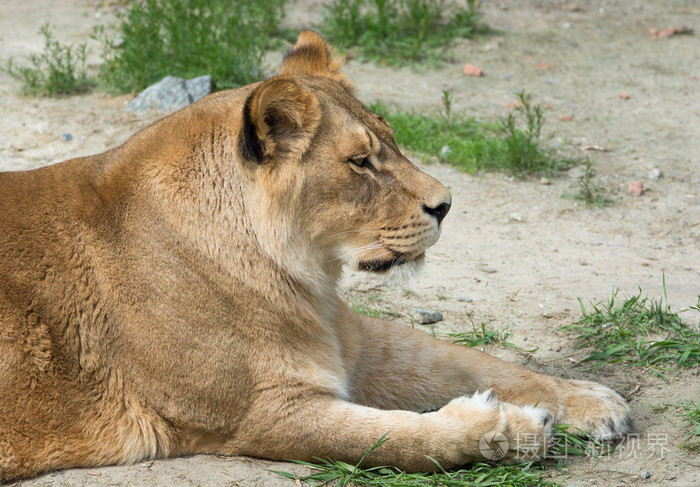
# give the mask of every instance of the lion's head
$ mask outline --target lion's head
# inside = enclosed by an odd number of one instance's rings
[[[438,239],[441,223],[450,208],[451,198],[446,188],[433,178],[422,172],[398,151],[389,123],[367,108],[353,96],[350,84],[340,72],[327,44],[315,33],[308,31],[301,34],[297,43],[286,55],[279,75],[256,86],[248,96],[244,108],[244,120],[239,147],[245,166],[254,172],[260,196],[257,202],[259,231],[270,234],[268,243],[273,254],[309,254],[326,268],[335,268],[344,263],[363,271],[384,272],[398,266],[414,264],[422,259],[425,250]],[[282,240],[280,228],[286,229]]]
[[[438,239],[441,222],[450,208],[451,196],[444,186],[420,170],[398,151],[390,125],[355,98],[350,84],[340,72],[328,45],[316,34],[306,30],[285,57],[279,75],[257,84],[211,96],[176,115],[196,120],[198,145],[176,159],[187,165],[174,167],[175,174],[165,182],[163,192],[171,192],[173,178],[179,179],[177,197],[192,196],[181,202],[191,208],[192,197],[206,205],[194,218],[191,233],[200,246],[206,241],[208,255],[222,254],[222,261],[241,258],[241,253],[229,245],[250,238],[256,241],[247,248],[257,248],[298,281],[318,284],[336,280],[344,264],[356,269],[378,273],[398,268],[412,268],[421,261],[425,250]],[[160,152],[171,145],[160,130],[151,137]],[[173,121],[173,146],[179,144],[182,123]],[[240,269],[240,264],[222,262],[222,268]],[[157,165],[158,179],[163,176],[163,165]],[[225,215],[206,222],[211,214]],[[202,230],[211,235],[200,239]],[[169,212],[173,205],[163,205]]]

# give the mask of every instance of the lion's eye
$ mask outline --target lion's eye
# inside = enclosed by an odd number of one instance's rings
[[[373,170],[375,169],[369,157],[370,156],[354,156],[347,161],[358,167]]]

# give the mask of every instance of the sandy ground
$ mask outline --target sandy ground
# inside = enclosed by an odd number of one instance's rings
[[[483,19],[503,34],[472,41],[459,41],[451,51],[451,61],[437,68],[420,70],[387,68],[350,59],[345,67],[364,101],[380,100],[407,109],[438,110],[443,89],[454,95],[454,110],[490,120],[506,115],[515,92],[525,89],[538,104],[549,105],[545,129],[563,155],[594,160],[596,183],[605,189],[615,205],[599,210],[562,197],[573,181],[565,174],[542,186],[537,178],[517,180],[498,174],[468,175],[436,162],[422,167],[450,187],[455,203],[421,277],[401,286],[379,286],[362,274],[347,276],[346,299],[395,313],[393,319],[412,324],[406,316],[414,306],[442,311],[446,318],[433,328],[438,333],[470,330],[470,319],[497,329],[510,328],[513,343],[536,352],[528,353],[497,347],[488,351],[543,372],[578,378],[591,376],[571,365],[584,356],[558,328],[580,318],[577,297],[587,304],[608,298],[616,288],[622,296],[643,292],[654,299],[662,296],[662,277],[665,273],[669,303],[675,311],[696,304],[700,291],[700,4],[694,0],[572,0],[485,1]],[[653,405],[699,399],[698,370],[682,371],[667,384],[642,370],[606,366],[594,378],[628,395],[638,437],[609,459],[567,459],[568,472],[561,479],[567,486],[700,485],[700,457],[681,452],[676,446],[684,437],[674,408],[655,413]],[[123,109],[130,96],[113,97],[97,94],[59,99],[19,98],[17,81],[0,71],[0,170],[28,169],[112,148],[159,115],[135,115]],[[197,456],[135,465],[58,472],[18,483],[24,486],[57,485],[231,485],[256,486],[295,485],[270,472],[276,469],[304,473],[304,468],[252,459]],[[43,47],[37,28],[48,20],[60,41],[76,43],[87,41],[93,24],[113,21],[113,14],[103,3],[81,0],[4,2],[0,3],[0,65],[13,56],[17,62]],[[308,27],[319,19],[319,0],[301,0],[288,8],[287,26]],[[680,25],[694,26],[696,34],[651,41],[648,29]],[[466,78],[460,71],[467,61],[484,69],[484,78]],[[630,181],[643,181],[643,196],[631,197],[626,190]],[[268,57],[271,75],[281,56],[275,52]],[[99,46],[92,44],[92,63],[99,62]],[[682,316],[696,324],[700,316],[686,311]],[[661,179],[648,179],[653,168],[663,171]],[[594,145],[605,150],[584,151]]]

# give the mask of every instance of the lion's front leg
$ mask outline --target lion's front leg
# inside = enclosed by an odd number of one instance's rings
[[[422,414],[408,411],[392,410],[388,411],[359,405],[327,395],[299,396],[293,401],[281,402],[273,398],[263,406],[256,408],[239,432],[233,452],[273,459],[294,459],[310,461],[320,458],[330,458],[356,465],[385,434],[389,439],[367,457],[362,466],[392,465],[406,471],[435,471],[441,468],[451,468],[475,461],[483,461],[491,446],[484,444],[484,439],[495,440],[494,449],[501,442],[508,445],[502,452],[492,452],[499,458],[514,462],[527,460],[543,455],[551,430],[551,416],[548,411],[538,408],[524,408],[500,402],[489,392],[454,399],[438,411]],[[296,396],[292,393],[283,396]]]
[[[500,401],[522,407],[535,406],[548,409],[552,413],[555,423],[571,425],[573,431],[582,431],[599,439],[606,440],[624,435],[630,428],[629,408],[623,398],[611,389],[594,382],[564,380],[530,371],[471,348],[455,345],[404,325],[359,317],[346,316],[353,323],[354,335],[344,335],[348,343],[347,362],[353,365],[352,399],[360,403],[386,409],[397,408],[421,411],[438,409],[455,397],[491,390]],[[355,344],[361,344],[360,352],[353,354]]]

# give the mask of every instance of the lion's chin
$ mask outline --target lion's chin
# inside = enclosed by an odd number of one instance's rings
[[[402,283],[408,281],[418,273],[424,264],[425,254],[422,253],[408,261],[403,254],[401,257],[387,260],[362,261],[357,264],[357,269],[363,271],[382,276],[383,280],[389,283]]]

